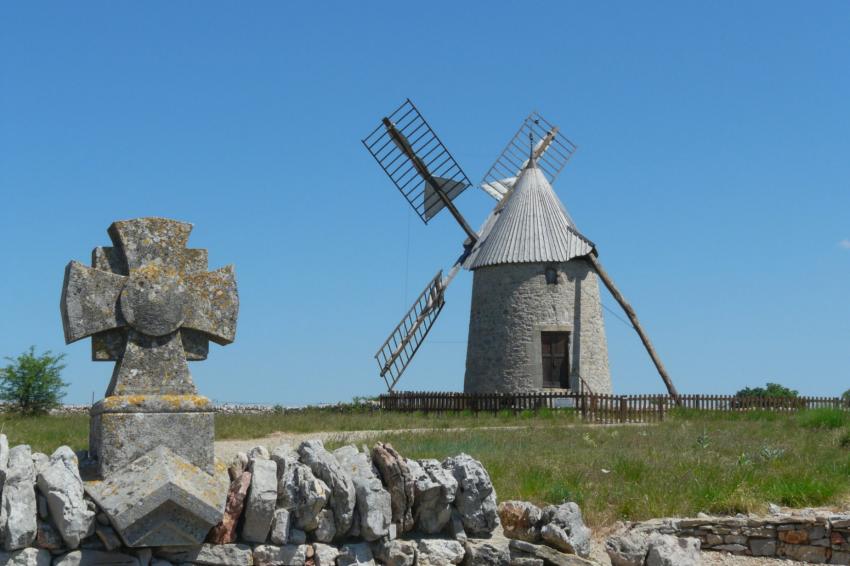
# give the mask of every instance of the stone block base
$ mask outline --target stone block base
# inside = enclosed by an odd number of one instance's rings
[[[91,458],[96,461],[96,474],[104,478],[158,447],[167,447],[175,454],[209,474],[214,473],[214,414],[208,398],[195,395],[135,395],[106,397],[91,408],[90,436],[89,441]]]

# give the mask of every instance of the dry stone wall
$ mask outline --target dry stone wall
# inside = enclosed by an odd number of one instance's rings
[[[352,565],[443,566],[454,564],[505,566],[587,566],[588,532],[574,503],[540,509],[516,501],[497,507],[496,493],[485,467],[465,453],[441,461],[407,459],[387,444],[379,443],[371,449],[346,446],[329,452],[320,441],[308,441],[296,446],[284,444],[271,450],[261,446],[237,455],[227,468],[218,465],[214,480],[230,484],[220,523],[201,536],[205,543],[182,546],[148,546],[129,539],[134,531],[116,520],[132,512],[131,525],[146,524],[145,516],[136,516],[150,501],[107,510],[95,503],[109,481],[86,479],[87,467],[69,447],[61,447],[49,456],[33,452],[26,444],[9,448],[6,437],[0,433],[0,566],[164,566],[197,564],[207,566],[348,566]],[[534,536],[518,536],[511,509],[530,510],[535,519]],[[150,517],[167,529],[168,515],[159,508]],[[164,452],[158,466],[181,467]],[[505,537],[501,527],[500,514],[512,521]],[[126,502],[136,501],[135,494],[126,493]]]
[[[745,515],[722,517],[703,515],[694,518],[659,519],[632,525],[627,533],[613,537],[608,542],[609,554],[618,554],[617,549],[634,547],[633,541],[643,538],[648,533],[670,535],[684,539],[697,539],[703,550],[726,552],[736,555],[781,558],[809,563],[850,565],[850,515],[822,511],[784,512],[777,509],[769,516]]]

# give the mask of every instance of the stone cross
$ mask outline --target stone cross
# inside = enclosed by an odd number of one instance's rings
[[[234,341],[238,311],[238,297],[234,270],[231,265],[208,273],[206,250],[185,248],[193,225],[163,218],[142,218],[112,223],[108,232],[115,247],[98,247],[93,250],[92,268],[72,260],[66,268],[61,301],[61,310],[66,343],[91,336],[94,361],[117,361],[106,395],[190,395],[196,392],[186,361],[206,359],[209,339],[223,346]]]

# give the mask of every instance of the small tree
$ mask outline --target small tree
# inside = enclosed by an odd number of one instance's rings
[[[767,383],[765,387],[746,388],[739,390],[736,394],[737,397],[748,397],[761,398],[765,397],[772,398],[794,398],[798,397],[798,391],[786,387],[775,383]]]
[[[850,403],[850,389],[849,389],[843,393],[841,397],[842,399],[843,400],[849,403]]]
[[[54,355],[49,351],[36,355],[34,346],[16,358],[6,357],[10,364],[0,370],[0,399],[11,404],[13,409],[25,414],[34,414],[43,413],[59,405],[67,385],[61,378],[61,371],[66,367],[62,362],[64,354]]]

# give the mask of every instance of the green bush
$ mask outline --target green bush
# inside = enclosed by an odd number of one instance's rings
[[[850,402],[850,389],[849,389],[843,393],[841,397],[843,401]]]
[[[49,351],[36,355],[34,346],[16,358],[6,357],[10,364],[0,370],[0,399],[9,403],[12,409],[25,415],[40,414],[60,405],[67,384],[61,378],[61,372],[66,366],[60,362],[64,359],[64,354],[54,355]]]
[[[763,397],[774,398],[793,398],[798,397],[798,391],[786,387],[775,383],[767,383],[765,387],[746,388],[739,390],[736,394],[737,397],[761,398]]]

